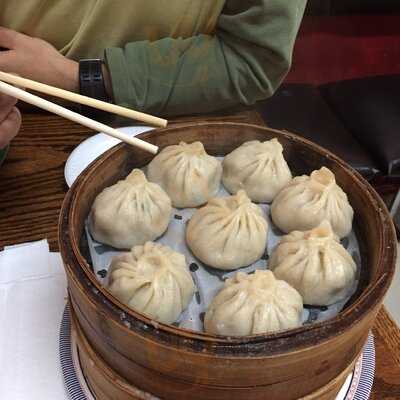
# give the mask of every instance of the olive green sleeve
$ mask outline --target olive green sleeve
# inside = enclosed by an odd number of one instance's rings
[[[129,42],[124,48],[106,48],[106,61],[110,71],[115,101],[117,104],[160,115],[177,115],[210,112],[241,104],[249,105],[259,100],[271,96],[289,70],[294,42],[304,11],[306,0],[228,0],[219,18],[215,35],[200,35],[183,39],[166,38],[152,42],[148,41]]]

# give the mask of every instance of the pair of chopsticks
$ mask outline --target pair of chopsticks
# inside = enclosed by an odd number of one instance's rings
[[[0,71],[0,92],[8,95],[70,120],[94,130],[103,132],[126,143],[137,147],[154,154],[158,153],[158,147],[154,145],[123,133],[111,127],[72,111],[28,92],[13,85],[43,93],[88,106],[119,115],[137,120],[154,126],[165,127],[167,124],[167,120],[112,104],[81,95],[38,82]]]

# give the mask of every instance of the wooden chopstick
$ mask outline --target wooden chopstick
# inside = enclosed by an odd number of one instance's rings
[[[4,82],[0,81],[0,92],[16,98],[55,114],[56,114],[70,120],[97,131],[103,132],[124,142],[137,147],[154,154],[158,153],[158,147],[154,145],[134,137],[132,137],[106,125],[60,106],[33,94],[29,93],[22,89],[15,87]]]
[[[7,83],[39,92],[70,101],[85,105],[125,117],[133,119],[155,126],[163,127],[167,126],[168,121],[164,119],[116,105],[105,102],[58,88],[35,81],[0,71],[0,80]]]

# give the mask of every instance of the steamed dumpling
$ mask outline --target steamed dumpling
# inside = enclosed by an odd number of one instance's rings
[[[201,142],[196,142],[189,144],[182,142],[178,145],[173,145],[165,148],[149,163],[147,174],[150,181],[159,184],[167,193],[171,198],[173,206],[178,208],[195,207],[205,204],[208,200],[216,195],[219,189],[222,172],[222,167],[220,162],[215,158],[207,154]]]
[[[295,230],[305,231],[316,227],[325,219],[330,222],[333,230],[340,238],[347,236],[352,229],[353,211],[346,194],[336,183],[334,174],[327,167],[323,167],[319,170],[313,171],[310,176],[305,175],[296,177],[277,195],[272,204],[271,210],[271,214],[274,224],[284,232],[288,233]]]
[[[92,206],[89,222],[90,231],[95,240],[121,249],[128,249],[134,246],[143,244],[148,241],[154,240],[163,234],[168,226],[172,210],[171,201],[162,188],[156,184],[148,182],[143,172],[135,168],[127,177],[114,185],[103,190],[96,198]]]
[[[263,142],[257,140],[246,142],[226,156],[223,161],[223,175],[222,180],[223,184],[230,193],[237,193],[238,190],[244,189],[251,200],[257,202],[271,202],[277,194],[292,178],[291,172],[283,156],[283,147],[276,138]]]
[[[325,221],[318,227],[306,232],[295,231],[283,237],[272,253],[269,265],[278,279],[284,280],[296,289],[302,296],[305,304],[321,306],[332,304],[349,296],[354,284],[356,276],[356,265],[352,257],[340,243],[338,237],[334,234],[328,221]]]
[[[252,203],[243,190],[230,197],[215,198],[209,201],[207,205],[195,212],[188,224],[186,234],[187,244],[195,256],[207,265],[224,270],[237,268],[249,265],[261,258],[265,250],[267,239],[268,225],[261,208],[257,205]]]
[[[136,246],[129,252],[113,258],[108,275],[108,290],[123,303],[129,307],[148,316],[153,319],[163,323],[174,323],[191,300],[195,291],[195,286],[185,260],[185,256],[165,246],[148,241],[144,246]]]
[[[286,282],[275,278],[273,272],[266,270],[256,270],[254,274],[237,273],[235,277],[226,280],[223,287],[211,303],[206,312],[204,322],[206,332],[219,335],[238,336],[250,335],[283,330],[299,327],[302,323],[303,300],[300,294]]]

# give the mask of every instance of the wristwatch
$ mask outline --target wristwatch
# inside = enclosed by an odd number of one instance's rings
[[[79,86],[80,94],[97,99],[102,101],[109,102],[110,100],[107,95],[105,87],[103,72],[103,61],[100,59],[83,59],[79,61]],[[104,115],[103,111],[90,107],[82,105],[81,108],[81,113],[87,116],[95,118]]]

